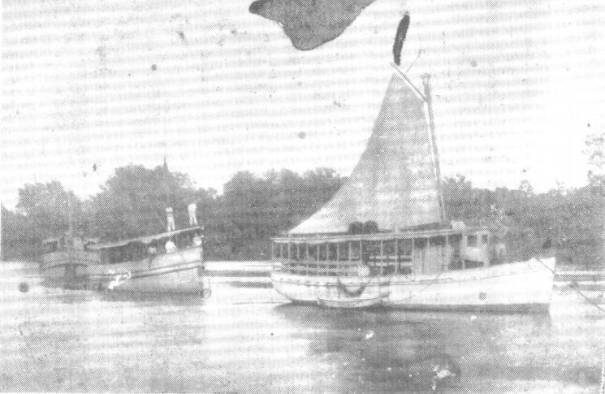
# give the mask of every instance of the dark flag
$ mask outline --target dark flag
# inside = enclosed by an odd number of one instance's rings
[[[399,24],[395,38],[393,46],[393,50],[394,62],[396,65],[400,65],[401,55],[403,44],[406,37],[407,32],[410,22],[410,17],[407,11]]]

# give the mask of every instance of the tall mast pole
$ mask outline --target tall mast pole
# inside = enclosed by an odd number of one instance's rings
[[[425,100],[427,104],[427,109],[430,133],[431,145],[435,168],[435,173],[437,180],[437,187],[439,198],[440,218],[442,223],[446,222],[445,206],[443,196],[441,181],[441,174],[440,169],[439,154],[436,141],[434,118],[432,104],[432,99],[430,85],[430,74],[427,73],[422,76]]]
[[[0,202],[0,262],[4,261],[3,260],[2,247],[2,233],[3,229],[2,224],[3,208],[1,200]]]

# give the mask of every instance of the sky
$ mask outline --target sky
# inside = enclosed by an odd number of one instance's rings
[[[2,97],[0,198],[7,208],[16,205],[18,188],[24,184],[57,180],[83,198],[97,192],[116,168],[127,164],[160,165],[166,156],[170,169],[188,173],[197,186],[219,190],[236,171],[246,170],[260,175],[270,169],[288,168],[300,173],[318,167],[331,167],[344,176],[352,171],[367,142],[391,73],[391,49],[398,22],[407,9],[412,21],[402,53],[402,67],[419,87],[421,74],[431,74],[436,131],[443,176],[464,175],[479,187],[516,187],[526,179],[540,192],[562,185],[571,187],[585,184],[587,169],[584,142],[588,133],[605,130],[605,31],[605,7],[600,0],[557,1],[435,0],[375,0],[341,36],[312,51],[295,50],[279,25],[248,12],[249,0],[170,1],[166,0],[74,1],[2,1]]]

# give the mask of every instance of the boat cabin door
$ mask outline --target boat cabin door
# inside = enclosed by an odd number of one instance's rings
[[[468,268],[485,267],[489,265],[490,261],[490,239],[491,235],[489,231],[485,230],[479,230],[481,231],[470,232],[463,235],[462,240],[461,257],[464,262],[464,267]]]

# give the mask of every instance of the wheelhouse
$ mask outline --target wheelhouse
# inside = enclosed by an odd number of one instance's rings
[[[393,275],[432,274],[445,271],[484,267],[501,262],[502,257],[495,254],[497,241],[487,229],[463,230],[440,229],[436,230],[348,235],[325,235],[278,237],[272,240],[272,260],[279,263],[277,269],[283,272],[307,276],[357,276],[361,267],[367,267],[372,275]]]

